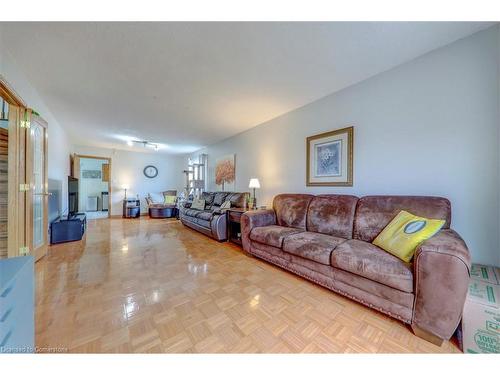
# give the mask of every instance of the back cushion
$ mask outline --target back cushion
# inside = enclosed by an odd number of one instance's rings
[[[209,208],[212,206],[214,200],[215,194],[216,193],[208,192],[203,192],[201,196],[201,199],[204,199],[206,203],[206,207]]]
[[[348,239],[352,239],[354,218],[358,198],[350,195],[319,195],[313,198],[309,206],[307,217],[307,230],[310,231],[331,235]]]
[[[231,203],[231,207],[241,208],[244,207],[246,201],[249,196],[249,193],[231,193],[226,197],[226,201],[230,201]]]
[[[213,205],[218,206],[222,205],[222,204],[225,200],[225,198],[231,193],[225,192],[216,192],[215,195],[213,203]]]
[[[402,210],[409,212],[415,215],[431,219],[437,219],[446,220],[443,229],[449,228],[451,219],[451,205],[448,199],[439,197],[411,196],[369,196],[359,199],[355,216],[353,238],[368,242],[372,242],[395,216]]]
[[[306,194],[280,194],[275,197],[273,203],[273,207],[276,213],[277,224],[281,226],[306,229],[306,217],[309,204],[314,196]]]

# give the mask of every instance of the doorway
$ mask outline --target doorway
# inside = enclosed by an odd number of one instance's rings
[[[83,155],[75,155],[74,162],[76,164],[75,173],[79,181],[78,207],[80,212],[84,212],[88,220],[108,218],[111,213],[111,158]]]

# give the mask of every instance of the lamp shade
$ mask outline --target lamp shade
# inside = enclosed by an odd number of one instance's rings
[[[260,183],[258,179],[256,178],[251,178],[249,184],[249,188],[258,188],[256,189],[260,188]]]

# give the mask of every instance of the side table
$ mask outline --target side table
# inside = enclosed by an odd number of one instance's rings
[[[123,200],[123,218],[138,218],[140,215],[140,200],[138,199],[133,198],[128,198]]]
[[[241,208],[231,208],[226,211],[227,219],[227,232],[228,240],[242,247],[241,234],[241,218],[242,214],[249,210]]]

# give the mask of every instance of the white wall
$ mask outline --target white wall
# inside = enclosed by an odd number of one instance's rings
[[[236,191],[247,191],[250,177],[259,177],[262,187],[257,196],[259,204],[270,205],[274,195],[285,192],[330,193],[343,193],[361,196],[373,194],[443,195],[451,200],[453,213],[452,226],[463,236],[470,248],[474,261],[500,264],[499,247],[499,127],[498,27],[495,26],[355,85],[314,102],[229,139],[199,151],[208,154],[210,190],[215,190],[214,177],[214,162],[217,157],[236,152]],[[354,187],[305,187],[305,137],[350,125],[354,125]]]
[[[111,166],[111,184],[112,194],[110,202],[112,215],[122,215],[122,200],[124,197],[123,185],[128,185],[127,196],[134,197],[138,194],[141,201],[141,212],[147,212],[144,198],[148,193],[153,192],[159,193],[171,189],[176,189],[180,192],[183,185],[183,158],[179,156],[168,155],[157,153],[147,153],[99,148],[82,146],[74,146],[74,149],[77,154],[93,156],[107,157],[111,157],[112,161]],[[150,179],[143,174],[143,168],[148,165],[154,165],[158,170],[158,177]]]
[[[67,211],[67,177],[69,174],[69,157],[71,148],[67,134],[61,126],[55,119],[36,90],[30,83],[27,77],[19,70],[18,66],[6,49],[6,45],[2,41],[0,28],[0,48],[0,63],[0,73],[4,78],[29,107],[32,108],[42,116],[49,124],[48,133],[48,175],[49,179],[61,180],[63,188],[61,199],[61,205],[63,213]]]

